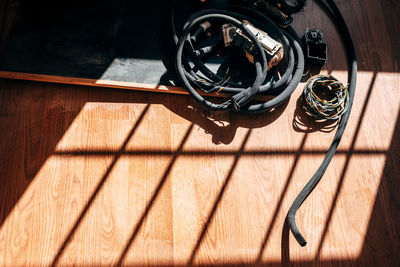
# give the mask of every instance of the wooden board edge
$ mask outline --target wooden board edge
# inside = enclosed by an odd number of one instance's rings
[[[43,82],[76,85],[89,86],[102,87],[144,91],[161,92],[179,94],[189,94],[184,88],[173,86],[157,85],[151,84],[137,83],[118,81],[84,78],[72,77],[66,76],[50,75],[30,73],[17,72],[7,71],[0,71],[0,78],[9,79],[25,80]]]
[[[99,79],[82,78],[65,76],[51,75],[18,72],[6,71],[0,71],[0,78],[9,79],[23,80],[43,82],[64,84],[99,87],[112,88],[140,91],[163,93],[179,94],[184,95],[191,95],[185,88],[174,86],[128,82]],[[230,96],[226,94],[217,94],[201,92],[201,96],[222,97],[228,98]],[[258,96],[254,99],[261,101],[265,101],[269,100],[273,98],[273,96],[263,95],[265,96]]]

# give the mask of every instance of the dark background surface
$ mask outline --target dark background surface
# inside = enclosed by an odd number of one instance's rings
[[[110,80],[151,84],[170,84],[171,77],[166,70],[173,68],[172,57],[174,53],[171,33],[170,20],[172,1],[149,1],[103,0],[95,1],[91,0],[79,1],[21,1],[18,15],[12,35],[0,60],[0,70],[18,72]],[[175,17],[178,28],[189,15],[205,6],[201,5],[194,5],[187,1],[178,1],[175,10]],[[206,6],[215,6],[221,6],[228,1],[220,0]]]

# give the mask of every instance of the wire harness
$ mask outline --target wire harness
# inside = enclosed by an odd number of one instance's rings
[[[343,113],[347,111],[348,107],[347,103],[349,98],[348,89],[344,84],[332,75],[315,75],[308,80],[304,86],[302,97],[304,101],[304,108],[307,114],[319,120],[336,120],[340,118]]]
[[[181,82],[197,101],[201,102],[207,108],[214,111],[237,111],[245,113],[258,113],[267,111],[279,105],[289,98],[300,82],[304,69],[304,58],[301,46],[298,41],[298,37],[293,35],[293,31],[281,29],[266,16],[250,8],[230,6],[225,9],[208,9],[194,13],[185,24],[180,38],[174,38],[177,42],[177,49],[175,61],[176,71]],[[228,24],[237,28],[251,41],[254,58],[255,77],[251,86],[243,88],[243,84],[238,84],[211,71],[201,60],[208,53],[218,47],[218,43],[205,47],[196,48],[196,43],[200,38],[204,23],[215,25]],[[268,66],[267,54],[259,38],[246,25],[245,21],[249,21],[266,32],[271,32],[280,38],[284,49],[284,65],[282,73],[278,76],[275,70],[272,75],[267,76]],[[223,103],[212,102],[199,94],[199,90],[207,92],[227,93],[233,95]],[[271,100],[261,103],[251,102],[257,94],[265,94],[275,92],[276,96]]]

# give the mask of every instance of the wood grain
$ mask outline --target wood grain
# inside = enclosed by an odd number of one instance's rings
[[[167,93],[188,95],[190,94],[185,88],[176,86],[156,85],[152,84],[138,83],[110,80],[73,77],[28,73],[5,71],[0,71],[0,78],[9,79],[25,80],[34,81],[54,83],[77,85],[90,86],[122,89],[140,91],[163,93]],[[200,95],[204,96],[219,97],[227,97],[227,94],[221,93],[216,94],[212,93],[200,92]],[[266,101],[272,98],[272,96],[260,95],[255,98],[255,100]]]
[[[230,113],[216,113],[211,117],[204,114],[201,105],[188,96],[103,88],[90,86],[78,86],[14,80],[0,80],[0,266],[107,266],[120,264],[126,266],[235,266],[239,265],[274,266],[288,265],[347,266],[399,266],[400,236],[400,201],[398,178],[400,174],[400,84],[398,34],[389,33],[390,26],[399,19],[393,14],[400,8],[395,3],[392,10],[384,9],[388,1],[363,1],[338,1],[355,40],[360,63],[355,101],[350,121],[337,153],[319,185],[301,207],[297,216],[298,225],[309,243],[305,248],[300,247],[284,225],[286,213],[293,200],[321,162],[334,134],[304,115],[298,101],[301,91],[300,86],[288,102],[271,112],[252,116]],[[297,22],[324,28],[328,44],[336,43],[337,37],[332,26],[314,2],[309,2],[304,12],[307,17],[298,16]],[[324,70],[345,81],[347,75],[341,46],[330,45],[329,62]]]

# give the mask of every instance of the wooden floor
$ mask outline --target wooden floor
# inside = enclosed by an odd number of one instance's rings
[[[307,247],[300,247],[284,225],[286,213],[293,200],[321,162],[334,134],[328,126],[312,123],[304,114],[297,100],[301,91],[300,86],[288,103],[269,113],[252,116],[216,112],[211,118],[204,115],[202,107],[188,96],[127,91],[114,89],[50,84],[0,79],[0,266],[52,265],[73,266],[105,266],[121,264],[127,266],[212,265],[216,266],[249,265],[279,266],[283,264],[334,266],[400,266],[400,236],[400,67],[400,5],[395,1],[382,0],[350,1],[340,0],[339,4],[357,46],[359,69],[356,97],[350,121],[336,155],[319,185],[299,210],[297,217],[298,225],[308,242]],[[325,27],[330,51],[330,58],[325,70],[343,80],[347,79],[345,59],[337,38],[327,19],[313,14],[320,14],[316,4],[310,1],[305,11],[307,17],[297,16],[298,25]]]

